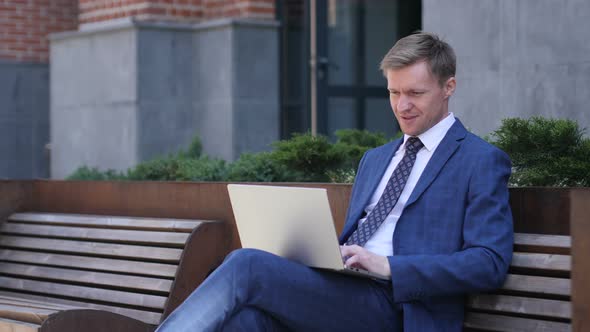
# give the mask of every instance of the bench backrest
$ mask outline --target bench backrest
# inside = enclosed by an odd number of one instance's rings
[[[0,227],[0,296],[11,296],[87,308],[100,309],[122,314],[150,324],[158,324],[162,318],[185,246],[192,232],[204,222],[196,220],[162,219],[37,213],[17,213],[12,215]]]
[[[516,233],[515,237],[514,254],[508,277],[501,289],[489,294],[479,294],[470,296],[467,303],[467,310],[465,322],[466,331],[550,331],[554,332],[571,331],[571,258],[570,254],[571,240],[569,236],[521,234]]]

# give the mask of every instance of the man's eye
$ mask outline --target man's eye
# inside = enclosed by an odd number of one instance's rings
[[[390,95],[394,95],[395,96],[399,95],[399,92],[395,91],[390,91],[390,93],[389,91]]]
[[[422,91],[415,91],[411,93],[415,96],[420,96],[424,94],[424,92]]]

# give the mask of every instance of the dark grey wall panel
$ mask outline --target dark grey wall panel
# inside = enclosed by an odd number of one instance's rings
[[[4,61],[0,61],[0,178],[12,178],[16,179],[31,178],[45,178],[49,176],[49,152],[46,148],[49,138],[49,80],[48,65],[42,64],[28,64]]]
[[[192,29],[163,29],[147,26],[138,30],[138,83],[138,154],[139,160],[145,160],[175,152],[182,148],[187,147],[196,133],[195,125],[196,121],[192,103],[194,86],[191,68],[196,61],[192,45]]]

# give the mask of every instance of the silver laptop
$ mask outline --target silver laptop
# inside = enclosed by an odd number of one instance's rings
[[[389,280],[387,277],[356,268],[345,267],[342,258],[331,212],[326,189],[320,188],[308,188],[228,184],[228,190],[241,242],[243,248],[253,248],[263,250],[311,267],[330,270],[357,276]]]

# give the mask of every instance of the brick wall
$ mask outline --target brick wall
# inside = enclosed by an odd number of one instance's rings
[[[6,59],[24,62],[37,62],[44,63],[48,62],[48,34],[63,31],[74,30],[78,29],[78,24],[106,21],[117,18],[128,17],[134,17],[138,19],[181,22],[198,22],[221,18],[242,18],[275,19],[275,2],[280,0],[0,0],[0,59]]]
[[[48,48],[49,42],[47,37],[48,33],[77,29],[77,0],[0,0],[0,58],[22,62],[31,62],[48,63]]]
[[[275,19],[275,2],[280,0],[209,0],[203,0],[203,19],[207,20],[212,19],[230,17],[242,17],[264,19]]]
[[[178,21],[198,21],[202,15],[202,9],[201,0],[79,0],[80,8],[80,13],[79,17],[80,23],[88,23],[104,21],[112,19],[132,16],[139,19]]]
[[[90,23],[125,17],[133,17],[144,20],[151,20],[185,22],[197,22],[216,18],[235,17],[245,17],[265,19],[273,19],[275,15],[275,0],[79,0],[80,13],[79,18],[80,23]]]

